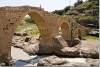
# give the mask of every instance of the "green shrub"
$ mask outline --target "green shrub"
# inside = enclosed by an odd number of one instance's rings
[[[94,16],[81,16],[78,20],[79,24],[80,23],[93,24],[98,25],[98,19]]]
[[[25,22],[34,23],[34,22],[30,16],[26,15],[24,18]]]
[[[75,10],[72,11],[69,11],[65,14],[68,15],[78,15],[80,13]]]

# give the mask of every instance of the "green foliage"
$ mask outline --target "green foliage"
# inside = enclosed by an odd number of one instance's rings
[[[71,6],[68,6],[64,8],[63,11],[66,12],[69,10],[70,10]]]
[[[98,19],[94,16],[81,16],[80,18],[79,16],[78,22],[80,23],[91,24],[98,25],[97,21],[98,23]]]
[[[78,15],[79,12],[75,10],[71,11],[69,11],[65,14],[68,15]]]
[[[55,13],[59,15],[63,15],[63,10],[56,10],[52,13]]]
[[[62,15],[66,13],[64,12],[68,12],[66,11],[71,10],[69,9],[72,7],[68,6],[66,7],[62,10],[56,10],[52,12],[55,13],[59,15]]]
[[[99,0],[98,0],[87,0],[90,2],[94,2],[92,1],[99,2]]]
[[[83,39],[90,40],[90,41],[94,41],[94,39],[97,43],[99,41],[99,37],[89,35],[84,37],[83,38]]]
[[[31,23],[29,23],[22,21],[21,24],[20,24],[16,27],[16,31],[19,32],[26,32],[30,35],[40,35],[38,28],[36,25],[37,24]],[[23,23],[23,24],[22,25],[22,23]]]
[[[81,13],[82,13],[86,10],[89,10],[95,8],[96,6],[94,3],[90,2],[87,2],[83,3],[80,5],[74,8],[74,10],[76,10]]]
[[[84,2],[81,1],[83,0],[79,0],[73,5],[75,6],[68,6],[62,10],[58,10],[58,12],[56,9],[55,13],[65,17],[68,16],[73,16],[77,23],[78,22],[80,24],[89,28],[89,31],[88,31],[90,34],[91,30],[95,29],[95,30],[99,29],[99,20],[98,22],[99,16],[99,0],[88,0]],[[89,36],[85,37],[87,39],[92,40],[90,39],[97,40],[97,38]],[[97,36],[99,35],[96,33],[95,35]],[[96,32],[98,32],[99,31],[94,31]],[[73,25],[72,27],[74,28]],[[94,35],[93,33],[92,34]]]
[[[34,22],[30,16],[26,15],[24,18],[24,21],[30,23],[34,23]]]
[[[88,0],[84,2],[81,1],[83,0],[79,0],[74,4],[73,8],[71,5],[69,10],[68,7],[64,8],[63,10],[59,10],[58,12],[61,11],[61,15],[68,16],[66,15],[73,16],[75,18],[78,23],[85,25],[92,24],[96,26],[98,26],[99,22],[98,21],[99,17],[98,19],[99,15],[99,0]],[[58,11],[54,12],[56,13]],[[59,15],[60,15],[60,14],[59,13]]]
[[[74,5],[75,7],[83,3],[83,1],[82,0],[78,0]]]

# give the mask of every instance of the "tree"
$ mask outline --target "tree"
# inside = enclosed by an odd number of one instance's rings
[[[25,21],[30,23],[34,23],[34,22],[30,16],[28,15],[27,14],[24,18]]]
[[[83,0],[77,0],[77,1],[74,5],[75,7],[83,3]]]
[[[56,14],[55,13],[59,15],[63,15],[63,10],[56,10],[52,13]]]

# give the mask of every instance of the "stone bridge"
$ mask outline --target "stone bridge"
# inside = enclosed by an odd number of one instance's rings
[[[16,27],[25,15],[27,15],[27,14],[32,17],[33,20],[35,21],[38,28],[39,29],[41,38],[40,39],[39,49],[38,53],[41,54],[47,54],[56,53],[56,51],[61,51],[59,50],[69,46],[68,41],[73,40],[74,40],[75,37],[79,38],[80,37],[80,33],[79,30],[84,30],[83,27],[74,21],[73,18],[68,17],[66,18],[67,17],[62,17],[58,15],[51,13],[48,12],[43,10],[44,9],[34,7],[26,6],[15,7],[11,7],[7,6],[8,7],[0,7],[0,63],[3,62],[7,64],[5,65],[9,65],[10,64],[11,56],[11,47],[12,37],[15,31]],[[59,28],[61,28],[62,34],[61,36],[59,33]],[[73,25],[73,29],[72,28],[72,23]],[[72,33],[72,29],[73,31]]]

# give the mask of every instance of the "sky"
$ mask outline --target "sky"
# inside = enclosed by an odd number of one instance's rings
[[[65,8],[65,7],[70,5],[71,6],[78,0],[0,0],[0,6],[18,6],[27,5],[36,7],[40,7],[40,3],[41,5],[41,7],[45,9],[44,10],[48,11],[52,12],[50,11],[59,10]],[[86,0],[82,0],[84,1]]]

